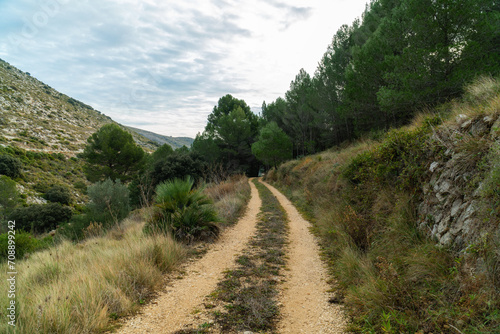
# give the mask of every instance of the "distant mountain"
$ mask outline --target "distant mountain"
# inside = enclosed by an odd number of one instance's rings
[[[107,123],[116,123],[112,119],[82,102],[61,93],[33,77],[28,73],[20,70],[0,59],[0,145],[7,146],[15,146],[30,151],[53,153],[61,153],[69,157],[74,156],[83,150],[89,136]],[[137,144],[141,146],[147,151],[154,151],[160,144],[129,129]],[[159,137],[165,136],[155,135]]]
[[[139,134],[157,144],[161,146],[161,145],[166,144],[170,145],[173,149],[179,148],[183,146],[190,147],[195,139],[187,137],[174,137],[161,135],[148,131],[132,127],[125,127]]]

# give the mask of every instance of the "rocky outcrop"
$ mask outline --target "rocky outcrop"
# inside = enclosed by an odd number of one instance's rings
[[[491,145],[497,145],[500,141],[500,116],[484,116],[473,118],[460,114],[456,119],[456,126],[436,130],[432,137],[433,141],[444,147],[445,153],[431,164],[428,170],[430,181],[423,187],[423,200],[418,209],[420,220],[420,227],[425,230],[443,246],[450,246],[457,250],[462,250],[480,238],[492,228],[488,223],[488,218],[481,214],[482,199],[482,183],[476,181],[480,171],[478,164],[488,151]]]

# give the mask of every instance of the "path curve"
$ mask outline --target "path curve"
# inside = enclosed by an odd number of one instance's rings
[[[142,313],[128,320],[116,333],[122,334],[151,333],[171,333],[183,329],[191,323],[193,311],[203,303],[205,297],[215,290],[218,282],[223,278],[223,272],[234,265],[237,256],[244,248],[256,230],[257,215],[260,211],[261,201],[254,183],[250,182],[251,192],[251,197],[244,216],[238,222],[235,226],[225,231],[216,243],[212,245],[202,258],[188,265],[185,269],[186,274],[184,278],[174,282],[151,303],[142,309]]]
[[[289,237],[289,249],[288,253],[289,259],[287,265],[289,270],[285,272],[285,282],[282,287],[281,308],[282,317],[278,327],[278,332],[283,334],[294,333],[302,333],[329,334],[344,333],[347,324],[341,305],[328,303],[332,296],[327,291],[331,288],[327,282],[328,276],[326,268],[320,257],[320,249],[316,240],[309,230],[310,223],[304,219],[291,202],[282,194],[278,190],[261,180],[260,182],[270,189],[288,215],[290,232]]]

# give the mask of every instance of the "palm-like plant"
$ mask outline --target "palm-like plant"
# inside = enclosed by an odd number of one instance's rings
[[[146,231],[151,232],[172,233],[176,239],[187,241],[217,237],[219,231],[218,227],[214,223],[220,220],[210,199],[202,193],[202,189],[193,189],[194,180],[188,176],[185,180],[176,179],[162,183],[156,187],[156,205],[159,209],[159,211],[146,226]]]

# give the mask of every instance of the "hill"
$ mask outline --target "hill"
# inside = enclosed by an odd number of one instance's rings
[[[500,81],[486,78],[467,88],[464,97],[417,116],[411,125],[392,130],[378,138],[366,138],[346,147],[333,149],[286,163],[268,173],[266,178],[282,189],[315,223],[315,232],[321,238],[324,254],[341,290],[335,302],[343,302],[353,319],[351,332],[384,333],[497,333],[500,326],[500,162]]]
[[[75,157],[87,145],[87,138],[105,124],[116,123],[112,119],[84,103],[61,93],[26,73],[0,59],[0,154],[6,154],[15,157],[22,162],[22,177],[16,179],[17,186],[27,204],[46,203],[40,196],[53,185],[62,185],[70,190],[77,203],[85,202],[85,189],[88,184],[83,172],[83,162]],[[171,144],[175,148],[184,145],[190,145],[189,139],[167,137],[140,130],[133,131],[129,130],[137,144],[147,151],[152,152],[164,142]],[[148,138],[160,138],[164,141],[152,140]],[[144,132],[148,137],[139,134]]]
[[[144,137],[155,143],[159,146],[166,144],[170,145],[174,149],[180,148],[184,146],[189,147],[191,146],[194,140],[193,138],[185,137],[176,137],[160,135],[152,132],[132,127],[126,126],[127,129],[133,132],[135,132]]]
[[[28,74],[0,59],[0,129],[2,133],[0,137],[0,144],[14,146],[30,151],[52,153],[60,153],[66,156],[71,157],[82,151],[88,137],[102,126],[108,123],[116,123],[110,118],[86,104],[59,92]],[[133,135],[135,141],[147,151],[151,152],[164,143],[169,143],[174,149],[183,145],[189,146],[193,139],[187,138],[177,138],[158,135],[147,131],[121,126]]]

